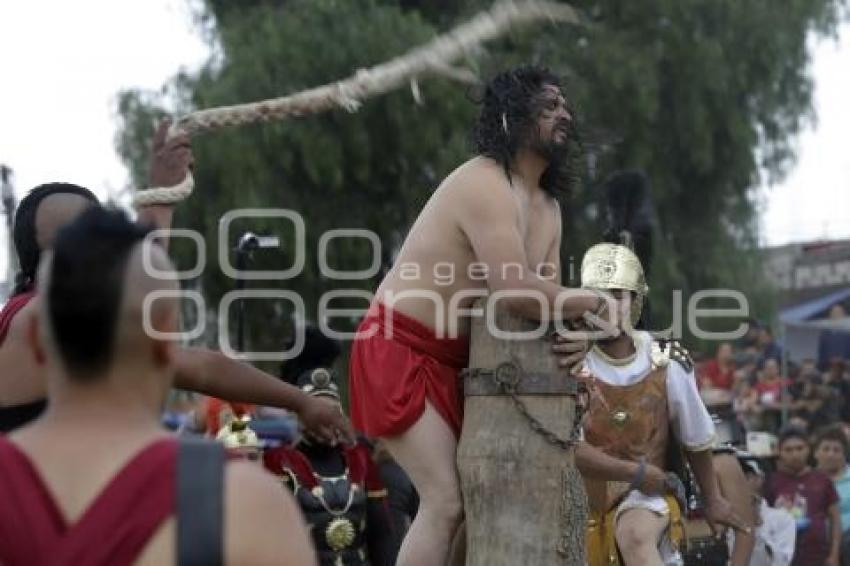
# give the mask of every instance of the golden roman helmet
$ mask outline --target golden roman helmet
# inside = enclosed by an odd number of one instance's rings
[[[649,290],[645,280],[644,270],[638,257],[629,247],[620,244],[606,243],[601,243],[593,246],[585,253],[581,267],[581,288],[607,291],[614,290],[627,290],[636,293],[631,308],[631,322],[633,326],[637,324],[641,314],[644,299]]]
[[[261,446],[257,435],[248,425],[251,419],[246,414],[241,417],[236,417],[232,419],[219,430],[215,439],[222,443],[228,449],[254,449],[259,450]]]

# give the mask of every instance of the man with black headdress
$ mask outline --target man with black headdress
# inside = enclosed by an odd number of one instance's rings
[[[297,445],[267,449],[264,455],[265,468],[278,476],[294,494],[308,522],[321,566],[388,566],[396,563],[393,553],[401,534],[401,527],[390,524],[386,500],[387,494],[376,465],[372,460],[369,447],[362,441],[353,446],[332,445],[306,432]],[[281,378],[296,386],[309,395],[327,399],[339,405],[339,393],[333,364],[340,355],[339,344],[311,325],[305,329],[303,350],[296,356],[282,364]]]

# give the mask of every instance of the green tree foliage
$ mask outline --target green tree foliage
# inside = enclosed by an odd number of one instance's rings
[[[841,0],[736,0],[576,0],[588,23],[581,27],[541,27],[520,31],[492,44],[468,65],[484,77],[513,64],[535,62],[564,75],[568,96],[577,108],[587,166],[580,188],[569,198],[565,211],[564,264],[577,276],[582,251],[600,235],[598,184],[611,170],[640,168],[649,176],[659,217],[651,282],[656,323],[667,326],[671,318],[671,289],[682,289],[686,299],[699,288],[735,288],[748,294],[754,314],[765,316],[771,305],[769,285],[763,281],[757,251],[757,187],[764,176],[779,179],[793,161],[793,137],[812,115],[807,37],[834,31],[842,6]],[[307,266],[300,277],[275,284],[303,295],[311,317],[321,292],[336,288],[374,289],[377,281],[327,281],[319,275],[316,252],[319,236],[329,228],[369,228],[381,237],[384,263],[401,240],[424,202],[442,178],[469,156],[468,133],[477,110],[467,87],[437,77],[421,81],[421,104],[405,90],[367,101],[356,114],[340,110],[306,118],[227,131],[198,138],[195,143],[197,191],[190,204],[180,207],[175,225],[199,230],[207,236],[211,261],[204,277],[204,289],[212,303],[234,286],[216,266],[218,218],[233,208],[278,207],[298,210],[306,218]],[[490,4],[486,1],[262,0],[234,3],[223,0],[204,0],[197,19],[213,47],[210,62],[196,74],[176,77],[165,97],[131,90],[120,95],[119,112],[123,122],[117,144],[136,182],[140,182],[152,118],[167,103],[181,110],[272,98],[329,82],[400,54]],[[367,268],[371,250],[366,242],[339,241],[329,249],[329,263],[338,270]],[[292,238],[287,238],[283,252],[256,254],[254,267],[281,268],[293,259]],[[281,223],[260,220],[234,225],[231,233],[281,231]],[[279,335],[259,309],[252,320],[270,335]]]

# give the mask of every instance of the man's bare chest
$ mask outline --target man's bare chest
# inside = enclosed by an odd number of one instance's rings
[[[533,267],[544,263],[556,236],[556,227],[554,221],[554,213],[547,207],[537,206],[539,207],[520,206],[519,214],[520,214],[519,228],[529,266]]]

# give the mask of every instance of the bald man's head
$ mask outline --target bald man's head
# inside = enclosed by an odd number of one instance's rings
[[[115,363],[156,362],[155,340],[146,334],[143,323],[144,308],[148,308],[151,327],[164,332],[176,331],[177,309],[174,299],[160,299],[147,306],[144,298],[152,292],[177,289],[175,282],[153,278],[144,267],[144,255],[148,256],[148,263],[160,272],[174,271],[165,253],[147,238],[149,230],[132,223],[123,212],[94,207],[83,212],[78,219],[59,231],[53,249],[43,268],[39,283],[43,317],[50,354],[55,354],[70,377],[79,380],[93,380],[109,371]]]

